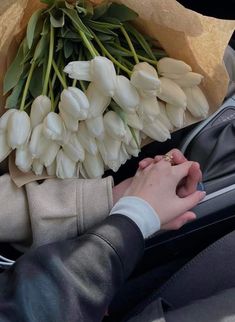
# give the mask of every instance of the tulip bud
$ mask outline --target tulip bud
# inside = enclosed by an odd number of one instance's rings
[[[72,178],[75,176],[76,172],[76,162],[72,161],[66,154],[62,149],[58,152],[56,160],[57,163],[56,174],[57,177],[63,179]]]
[[[51,165],[46,168],[47,173],[50,177],[51,176],[55,177],[56,175],[56,165],[57,167],[56,163],[56,159]]]
[[[157,98],[155,97],[148,97],[150,98],[141,99],[140,104],[140,111],[142,114],[144,119],[151,122],[159,116],[160,110]]]
[[[79,141],[78,136],[78,135],[74,133],[74,134],[71,135],[70,140],[67,144],[63,146],[63,149],[66,154],[72,161],[76,162],[80,161],[84,161],[85,157],[85,152],[83,147]]]
[[[32,156],[27,145],[24,146],[18,149],[16,149],[15,163],[18,168],[23,172],[26,173],[30,171],[32,166],[33,160]]]
[[[32,167],[32,171],[36,174],[34,175],[41,176],[42,174],[44,169],[43,165],[38,159],[34,159],[33,162]]]
[[[159,114],[158,118],[161,123],[167,128],[168,128],[169,131],[172,131],[173,130],[173,126],[170,121],[166,112],[166,104],[162,103],[164,102],[159,101],[160,114]]]
[[[113,62],[105,57],[100,56],[96,56],[91,62],[91,76],[92,82],[94,82],[97,88],[105,95],[112,97],[114,94],[116,86],[116,73],[115,68]]]
[[[33,157],[39,159],[41,155],[45,152],[49,143],[49,141],[43,134],[43,124],[40,124],[34,128],[32,134],[29,145],[29,150]]]
[[[40,158],[41,163],[45,165],[45,167],[47,167],[51,165],[54,161],[56,158],[58,152],[60,148],[60,145],[53,141],[48,141],[48,144],[46,148],[41,155]]]
[[[14,112],[15,114],[16,109],[8,109],[2,116],[0,119],[0,134],[2,134],[6,132],[7,130],[8,121],[10,117]]]
[[[66,132],[64,124],[61,117],[56,113],[54,112],[50,112],[46,117],[43,122],[43,133],[45,137],[51,140],[62,141],[64,140]]]
[[[98,147],[104,161],[106,165],[111,161],[115,161],[118,159],[121,146],[121,142],[120,140],[116,140],[109,136],[110,135],[105,135],[104,139],[101,143],[101,141],[98,142]]]
[[[131,156],[138,157],[139,153],[140,153],[140,149],[136,146],[134,147],[130,145],[125,145],[125,146],[127,153],[131,155]]]
[[[163,77],[160,78],[161,82],[161,93],[158,94],[158,97],[162,100],[172,105],[183,108],[186,108],[187,102],[186,96],[183,90],[173,81],[167,78]]]
[[[104,116],[104,125],[105,129],[110,136],[114,139],[121,140],[125,137],[126,133],[125,125],[121,118],[113,111],[108,111]]]
[[[127,113],[133,113],[137,110],[140,100],[139,94],[138,93],[135,87],[133,86],[128,78],[124,76],[117,76],[117,84],[113,98],[118,105]]]
[[[129,144],[131,141],[133,137],[129,126],[127,126],[129,125],[125,126],[126,131],[126,135],[125,136],[122,140],[125,144]]]
[[[30,119],[27,113],[23,111],[16,110],[15,112],[10,115],[7,127],[7,137],[8,145],[13,149],[18,148],[26,144],[29,138],[31,129]]]
[[[191,88],[185,88],[185,93],[187,97],[187,108],[194,117],[199,118],[206,118],[208,114],[209,109],[209,105],[205,96],[202,91],[198,86],[195,86]]]
[[[1,162],[9,155],[12,150],[8,145],[7,142],[7,138],[6,134],[2,133],[0,133],[0,162]]]
[[[135,157],[137,157],[138,156],[140,152],[140,148],[141,140],[140,131],[136,130],[134,130],[132,137],[132,139],[128,145],[125,145],[126,151],[131,155]]]
[[[165,77],[170,77],[171,74],[179,75],[180,74],[181,75],[192,71],[192,69],[189,65],[184,62],[183,61],[168,57],[164,57],[158,61],[157,66],[158,71],[161,75]]]
[[[89,102],[86,95],[79,89],[75,87],[69,87],[68,89],[64,89],[61,95],[60,110],[62,110],[67,113],[72,117],[73,117],[78,120],[84,120],[87,118],[89,107]]]
[[[178,108],[169,104],[166,104],[166,111],[170,121],[176,128],[182,128],[184,124],[184,122],[185,110],[182,108]]]
[[[99,153],[95,154],[97,155],[92,155],[88,153],[86,155],[85,161],[84,159],[83,165],[87,174],[89,178],[101,178],[104,173],[104,164],[102,159]]]
[[[127,124],[132,127],[136,129],[141,130],[143,129],[143,124],[142,120],[137,113],[132,113],[134,114],[125,114],[125,119]]]
[[[44,118],[47,116],[51,109],[51,100],[46,96],[40,95],[34,100],[32,104],[31,109],[30,116],[32,129],[38,125],[43,122]]]
[[[153,92],[155,92],[155,97],[160,88],[160,83],[157,72],[155,68],[149,64],[145,62],[143,62],[134,66],[134,69],[131,78],[131,83],[137,88],[142,91]]]
[[[81,144],[85,150],[89,153],[93,155],[96,155],[98,151],[97,145],[95,139],[89,135],[89,133],[85,124],[85,122],[81,122],[80,125],[77,135],[78,135],[78,139]]]
[[[100,91],[94,83],[90,83],[87,89],[87,90],[86,94],[90,105],[88,113],[88,118],[95,118],[102,115],[106,109],[110,104],[111,100],[111,97],[103,94],[104,93]]]
[[[59,106],[60,114],[59,114],[63,121],[66,127],[69,131],[76,132],[78,131],[78,128],[79,124],[77,119],[73,117],[69,114],[65,112],[61,106],[61,102],[60,101]]]
[[[99,116],[99,117],[88,119],[85,122],[88,130],[91,136],[98,139],[99,140],[103,140],[105,131],[104,126],[104,121],[103,116]]]
[[[152,123],[144,123],[143,133],[144,132],[148,136],[153,139],[160,142],[164,142],[165,141],[171,137],[169,130],[158,120],[156,120]]]
[[[174,82],[179,85],[179,86],[183,88],[192,87],[199,85],[203,79],[203,76],[200,74],[192,72],[189,72],[180,77],[181,78],[174,79]]]
[[[73,79],[87,81],[91,81],[91,75],[90,68],[91,62],[89,61],[73,61],[75,62],[71,62],[64,68],[64,72],[69,74],[69,77]]]

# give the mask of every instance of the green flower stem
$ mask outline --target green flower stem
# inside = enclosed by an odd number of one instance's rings
[[[35,60],[33,60],[31,64],[31,65],[27,79],[24,89],[22,98],[20,107],[20,111],[24,111],[25,109],[25,105],[27,96],[29,89],[30,84],[36,64]]]
[[[52,65],[56,74],[62,85],[64,89],[67,89],[67,85],[65,79],[64,81],[63,77],[60,72],[54,60],[52,60]]]
[[[49,81],[50,75],[52,64],[53,57],[54,51],[54,47],[55,37],[54,28],[51,24],[50,31],[50,40],[49,55],[48,62],[47,66],[46,73],[44,81],[43,91],[43,95],[47,95]]]
[[[54,96],[53,87],[51,79],[49,79],[49,90],[51,102],[51,112],[54,112],[55,110],[55,100]]]
[[[157,65],[158,62],[157,59],[155,60],[150,59],[144,56],[140,55],[137,53],[138,58],[142,61],[147,62],[153,65]],[[118,49],[122,50],[122,51],[126,52],[126,53],[131,55],[131,52],[127,49],[123,47],[118,45],[119,44],[114,44],[114,46]]]
[[[74,79],[72,85],[72,87],[76,87],[77,83],[77,81],[78,80]]]
[[[123,26],[121,26],[121,30],[124,36],[125,37],[129,47],[130,47],[131,53],[132,51],[133,57],[134,59],[136,64],[140,63],[139,62],[139,59],[136,52],[132,42],[128,34]]]
[[[81,88],[84,93],[86,92],[86,88],[84,82],[83,81],[79,81]]]
[[[80,35],[81,35],[83,41],[86,47],[90,53],[93,58],[94,58],[99,55],[99,54],[96,49],[95,49],[93,45],[89,40],[83,31],[79,30],[78,30]]]
[[[124,71],[130,76],[131,76],[132,72],[133,71],[131,71],[120,63],[120,62],[115,59],[104,46],[97,36],[92,32],[94,38],[97,43],[101,49],[110,60],[117,66]]]

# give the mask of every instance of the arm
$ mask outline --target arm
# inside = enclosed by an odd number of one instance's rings
[[[144,246],[142,234],[136,225],[125,216],[115,215],[108,218],[99,226],[80,237],[76,239],[53,244],[29,252],[19,260],[12,269],[0,276],[0,286],[1,290],[0,301],[0,321],[15,321],[16,316],[18,321],[30,322],[43,321],[71,322],[76,321],[101,321],[113,296],[131,272],[142,254]]]

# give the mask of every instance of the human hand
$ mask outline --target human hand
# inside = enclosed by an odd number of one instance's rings
[[[132,181],[133,177],[132,177],[130,178],[129,178],[123,181],[117,185],[113,187],[113,205],[115,205],[119,199],[123,197],[124,194],[129,187]]]
[[[176,192],[180,182],[189,175],[189,171],[193,163],[193,162],[186,161],[182,164],[171,166],[171,164],[163,159],[162,159],[156,163],[152,163],[143,170],[138,170],[125,194],[127,196],[135,196],[141,198],[149,203],[157,213],[161,222],[162,228],[169,229],[166,225],[170,223],[174,223],[177,219],[181,217],[181,224],[182,222],[182,215],[184,220],[195,219],[195,214],[189,210],[195,206],[196,206],[199,201],[204,198],[206,192],[195,191],[187,196],[183,197],[178,196]],[[175,226],[176,227],[170,229],[180,228]]]

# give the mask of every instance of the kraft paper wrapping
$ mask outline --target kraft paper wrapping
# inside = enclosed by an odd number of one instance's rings
[[[174,0],[116,0],[116,2],[123,3],[137,12],[140,17],[136,20],[136,24],[141,31],[146,34],[157,40],[166,51],[169,56],[175,58],[183,60],[192,66],[193,71],[200,73],[204,76],[202,88],[210,104],[210,110],[209,114],[212,114],[221,104],[226,94],[229,80],[223,61],[224,53],[235,27],[235,21],[222,20],[202,15],[187,9]],[[15,54],[24,33],[29,18],[35,10],[43,5],[37,0],[14,0],[6,1],[0,0],[0,66],[1,70],[0,81],[0,114],[4,113],[4,98],[2,94],[2,83],[5,72]],[[11,156],[9,167],[12,178],[17,185],[21,186],[30,181],[42,179],[47,176],[37,177],[31,173],[27,174],[21,173],[15,166]],[[185,126],[198,121],[188,116]],[[99,3],[103,0],[90,0],[95,4]]]

